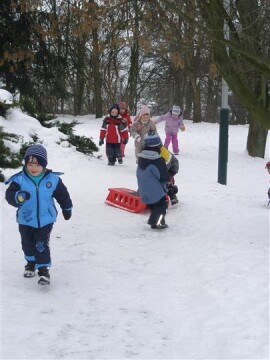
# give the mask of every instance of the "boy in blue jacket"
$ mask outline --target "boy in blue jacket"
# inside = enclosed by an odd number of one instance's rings
[[[137,175],[138,189],[141,198],[144,203],[147,204],[151,211],[148,223],[152,229],[158,229],[158,230],[167,228],[168,226],[165,222],[165,217],[168,205],[166,198],[166,194],[167,190],[166,185],[169,182],[170,178],[166,164],[160,154],[162,145],[160,137],[157,134],[150,132],[144,136],[144,146],[142,152],[138,154],[138,165],[136,175]]]
[[[39,277],[38,283],[42,285],[50,284],[50,278],[49,269],[51,266],[51,259],[49,243],[52,229],[57,217],[57,210],[55,206],[54,197],[59,204],[65,220],[70,220],[72,212],[72,203],[70,196],[66,187],[58,176],[63,173],[57,173],[47,169],[47,150],[40,144],[36,144],[29,147],[26,152],[24,157],[25,165],[21,172],[14,175],[5,183],[10,185],[6,191],[6,199],[9,204],[17,208],[16,218],[19,225],[19,230],[21,237],[22,249],[27,263],[25,266],[24,277],[29,278],[34,276],[37,268]]]

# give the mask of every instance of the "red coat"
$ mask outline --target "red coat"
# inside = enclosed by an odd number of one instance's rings
[[[106,137],[106,142],[109,143],[121,143],[121,140],[129,138],[127,125],[126,124],[122,117],[113,118],[108,115],[104,119],[101,127],[100,134],[100,139],[105,139]]]
[[[128,131],[132,125],[132,121],[130,116],[128,112],[126,110],[125,114],[121,114],[122,117],[125,121],[126,119],[126,123],[128,128]]]

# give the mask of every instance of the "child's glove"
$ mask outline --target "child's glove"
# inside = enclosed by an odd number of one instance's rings
[[[62,210],[62,213],[65,220],[69,220],[70,219],[72,215],[72,211],[70,210]]]
[[[170,197],[178,193],[178,187],[176,185],[168,184],[167,185],[167,193]]]
[[[16,202],[20,205],[22,205],[25,201],[30,199],[30,193],[26,191],[18,191],[16,194]]]
[[[128,139],[124,139],[123,142],[124,146],[125,145],[128,143]]]
[[[135,140],[139,143],[141,142],[141,137],[138,135]]]
[[[104,139],[100,139],[99,142],[99,146],[102,146],[104,143]]]
[[[168,172],[171,177],[173,177],[177,174],[176,173],[174,170],[170,169],[169,168]]]
[[[184,126],[180,128],[181,131],[185,131],[185,126]]]

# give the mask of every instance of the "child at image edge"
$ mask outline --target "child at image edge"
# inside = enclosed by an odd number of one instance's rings
[[[57,212],[54,201],[54,197],[61,207],[63,216],[67,220],[71,219],[72,209],[72,203],[70,196],[66,187],[58,176],[63,173],[57,173],[47,169],[47,150],[40,144],[36,144],[29,147],[26,152],[24,158],[25,164],[21,172],[14,175],[6,182],[9,186],[6,191],[6,199],[9,204],[17,208],[17,220],[21,237],[22,249],[27,263],[25,266],[24,277],[29,278],[35,276],[35,271],[37,268],[39,277],[38,283],[41,285],[46,285],[50,284],[50,278],[49,269],[51,266],[51,259],[49,243],[52,229],[57,217]]]
[[[176,105],[174,105],[170,111],[164,115],[162,115],[154,120],[155,124],[156,124],[162,121],[165,121],[165,130],[166,136],[165,140],[164,145],[168,150],[170,143],[171,141],[172,143],[173,153],[176,155],[180,154],[179,153],[179,149],[178,136],[179,128],[181,131],[185,131],[185,128],[183,120],[183,113],[180,107]]]
[[[270,162],[269,160],[266,164],[266,166],[265,166],[269,174],[270,174]],[[270,204],[270,187],[268,190],[268,207]]]

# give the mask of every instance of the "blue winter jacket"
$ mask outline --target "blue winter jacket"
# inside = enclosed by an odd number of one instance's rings
[[[63,173],[57,173],[47,169],[38,186],[28,175],[24,167],[22,171],[14,175],[8,180],[7,179],[6,184],[10,184],[6,192],[6,199],[9,204],[18,208],[17,213],[17,222],[22,225],[27,225],[35,228],[39,228],[55,222],[57,217],[57,211],[54,200],[55,197],[62,210],[67,210],[72,208],[72,202],[66,187],[58,176]],[[30,198],[21,205],[17,202],[17,195],[20,190],[26,191],[30,194]]]
[[[143,150],[140,154],[139,152],[138,165],[136,174],[137,176],[138,188],[140,196],[142,200],[145,204],[153,204],[157,202],[166,195],[166,184],[169,180],[169,175],[167,167],[163,159],[157,152],[148,150]]]

